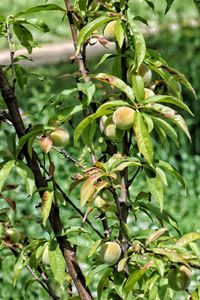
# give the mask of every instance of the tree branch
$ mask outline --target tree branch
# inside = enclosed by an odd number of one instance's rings
[[[59,213],[59,209],[53,203],[51,210],[49,219],[53,230],[64,256],[68,269],[68,271],[73,280],[76,287],[78,291],[79,295],[82,300],[91,300],[92,298],[89,290],[86,286],[84,277],[80,268],[76,260],[76,254],[74,250],[71,246],[66,237],[58,237],[62,230],[62,225]],[[2,67],[0,67],[0,89],[4,100],[8,108],[11,120],[18,136],[20,139],[26,132],[19,110],[16,96],[13,88],[9,84],[3,71]],[[35,152],[33,150],[32,158],[30,157],[28,152],[27,145],[25,145],[22,150],[26,158],[28,165],[34,174],[36,186],[38,188],[47,188],[47,183],[44,177],[43,177],[37,161],[37,157]],[[42,196],[42,192],[40,192],[40,196]]]

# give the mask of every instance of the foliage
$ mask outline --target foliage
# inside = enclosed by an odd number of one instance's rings
[[[183,235],[174,217],[166,211],[165,204],[171,200],[165,197],[169,176],[173,176],[185,191],[185,181],[177,170],[175,161],[163,160],[160,156],[159,148],[166,146],[168,140],[175,145],[179,144],[177,132],[178,127],[191,142],[190,134],[182,112],[194,115],[183,99],[181,87],[187,89],[190,94],[196,97],[195,91],[184,75],[167,63],[158,51],[148,48],[140,27],[146,20],[134,14],[134,6],[132,1],[76,1],[72,4],[65,0],[66,7],[52,3],[45,3],[24,10],[8,17],[1,16],[0,21],[1,38],[8,41],[11,57],[11,65],[0,67],[0,87],[2,95],[1,103],[2,109],[1,118],[4,131],[2,137],[7,145],[7,149],[1,153],[0,184],[1,198],[7,204],[0,209],[1,241],[2,258],[16,257],[13,273],[13,284],[17,285],[26,270],[30,272],[24,288],[26,292],[31,285],[37,283],[54,299],[128,299],[174,299],[178,293],[168,286],[168,272],[172,281],[173,268],[186,269],[188,274],[200,267],[198,242],[200,235],[196,232],[189,232]],[[25,57],[15,57],[15,39],[31,53],[34,46],[33,27],[45,33],[49,27],[38,19],[29,18],[30,14],[38,14],[45,11],[49,15],[55,11],[66,14],[66,8],[75,48],[75,57],[79,70],[63,76],[76,78],[73,85],[56,95],[49,95],[41,109],[36,106],[38,116],[24,115],[23,111],[29,112],[27,102],[17,101],[18,94],[25,95],[28,81],[32,78],[40,78],[48,90],[45,79],[27,72],[19,63],[20,59],[29,59]],[[112,57],[107,54],[101,59],[95,71],[88,67],[86,52],[88,44],[94,39],[105,46],[108,42],[103,35],[105,26],[114,21],[114,26],[109,27],[106,37],[115,40],[116,50],[112,55],[113,67],[108,73],[106,67]],[[63,149],[51,139],[54,132],[59,133],[60,126],[67,127],[74,147],[82,147],[81,158],[68,153],[67,146]],[[121,132],[116,140],[105,134],[106,118],[110,118],[115,131]],[[182,292],[191,298],[198,297],[199,291],[197,286]],[[15,224],[12,214],[17,214],[19,209],[25,215],[19,224]],[[72,165],[76,166],[77,173],[70,177],[64,170]],[[107,245],[117,247],[117,256],[113,259],[110,248],[106,258]],[[15,195],[19,191],[24,201],[18,206]],[[146,1],[139,6],[147,5],[154,11],[153,1]],[[169,11],[173,1],[166,0],[165,13]],[[12,228],[17,228],[19,232],[17,238],[10,234]],[[141,68],[146,68],[149,75],[147,81]],[[145,87],[153,91],[149,98],[145,93]],[[63,172],[63,180],[59,183],[57,173]],[[116,112],[122,109],[126,112],[118,118]],[[132,114],[127,126],[127,108]],[[188,287],[190,279],[186,283],[178,286]],[[15,178],[14,182],[9,183],[9,178]],[[42,139],[46,139],[44,144],[40,148]],[[31,233],[32,225],[36,231]],[[11,133],[6,137],[6,130]],[[142,223],[145,228],[139,228]]]

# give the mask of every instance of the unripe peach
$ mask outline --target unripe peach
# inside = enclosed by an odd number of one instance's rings
[[[132,108],[124,106],[123,107],[119,107],[114,113],[112,118],[114,123],[118,129],[123,130],[127,130],[133,127],[134,118],[134,114],[135,112]]]
[[[105,26],[104,31],[104,36],[107,40],[111,42],[115,42],[116,41],[115,28],[116,22],[115,20],[110,22]]]
[[[121,249],[120,245],[116,242],[107,242],[101,246],[100,257],[101,255],[101,260],[105,263],[111,265],[113,265],[117,263],[121,255]]]
[[[191,279],[192,273],[190,269],[184,265],[183,265],[176,267],[169,270],[168,275],[168,284],[170,288],[176,291],[181,291],[187,289],[191,281]]]
[[[20,240],[21,236],[19,232],[14,228],[9,228],[6,230],[6,234],[10,240],[14,243],[18,243]]]
[[[145,95],[145,99],[149,98],[150,97],[155,95],[155,93],[150,89],[146,88],[144,89]]]
[[[67,130],[63,128],[56,128],[52,133],[51,131],[50,137],[52,141],[54,146],[59,147],[64,147],[69,141],[69,134]]]
[[[114,141],[120,141],[120,140],[122,137],[124,133],[116,128],[116,126],[113,121],[112,118],[113,117],[108,117],[105,122],[104,124],[104,128],[103,131],[106,137],[111,140]]]
[[[144,86],[147,87],[150,83],[152,79],[152,72],[145,64],[141,64],[140,68],[139,66],[138,74],[143,78],[144,82]]]
[[[104,200],[110,202],[108,201],[113,201],[114,200],[112,192],[108,189],[103,189],[102,191],[101,189],[100,195]]]

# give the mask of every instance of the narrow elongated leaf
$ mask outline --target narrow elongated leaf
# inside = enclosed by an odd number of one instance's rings
[[[150,166],[151,165],[153,164],[153,147],[151,139],[146,126],[143,119],[142,115],[140,112],[136,111],[134,117],[134,130],[136,135],[136,139],[139,151],[144,157]]]
[[[188,233],[182,236],[176,243],[176,245],[180,246],[182,246],[180,247],[185,246],[191,242],[195,241],[196,240],[200,239],[200,233],[193,232],[189,232],[191,233]]]
[[[166,15],[169,10],[174,1],[175,0],[166,0],[167,4],[165,11],[165,13]]]
[[[164,228],[161,228],[157,230],[150,235],[146,241],[146,245],[150,244],[151,243],[156,240],[161,236],[167,231],[168,231],[168,228],[162,227]]]
[[[130,26],[130,28],[134,38],[135,48],[135,69],[138,70],[138,69],[142,63],[145,57],[146,51],[146,44],[143,35],[137,25],[133,20],[133,16],[129,9],[128,11],[128,22]]]
[[[108,269],[108,265],[106,264],[101,264],[103,265],[99,265],[94,269],[88,272],[88,275],[86,277],[86,285],[88,286],[91,280],[94,279],[94,276],[102,271],[106,269]]]
[[[20,12],[15,15],[15,19],[16,18],[23,15],[35,13],[42,11],[48,11],[50,10],[61,11],[65,12],[65,9],[55,4],[43,4],[45,5],[40,5],[33,7],[30,8],[24,11]]]
[[[83,131],[88,125],[92,123],[95,118],[96,114],[94,114],[96,113],[92,114],[87,117],[80,122],[76,128],[74,132],[74,144],[76,145],[78,141],[78,140],[81,135]]]
[[[89,81],[85,83],[79,83],[77,84],[78,90],[83,92],[87,97],[87,99],[86,103],[83,104],[88,105],[91,103],[91,102],[93,98],[95,91],[96,88],[95,87],[94,83],[90,81]]]
[[[2,166],[2,168],[0,170],[0,192],[1,192],[6,180],[9,175],[10,171],[11,171],[15,164],[15,160],[11,160],[7,162]]]
[[[147,126],[148,132],[150,133],[153,129],[154,128],[154,124],[152,118],[149,114],[143,113],[142,114],[142,115]]]
[[[142,102],[143,101],[145,97],[144,86],[144,82],[141,76],[139,75],[132,75],[132,83],[135,95],[136,98],[138,102]]]
[[[150,97],[144,101],[144,104],[152,104],[161,102],[173,104],[185,110],[191,114],[192,116],[193,114],[187,105],[182,101],[175,97],[166,95],[155,95]]]
[[[177,136],[176,132],[171,125],[164,120],[160,118],[154,117],[152,117],[152,119],[157,125],[157,126],[161,127],[164,131],[174,142],[178,147],[178,139],[177,141],[178,136]]]
[[[22,45],[26,48],[29,53],[29,55],[32,51],[32,45],[33,37],[31,32],[23,25],[17,22],[13,24],[13,27],[15,34]]]
[[[60,285],[62,289],[64,286],[64,282],[66,277],[65,268],[65,261],[62,253],[57,242],[55,241],[51,241],[49,247],[49,260],[50,266],[54,276],[55,279]]]
[[[133,288],[134,288],[135,283],[139,281],[145,273],[146,271],[146,269],[140,269],[138,270],[137,270],[130,275],[127,280],[123,288],[123,291],[125,294],[127,298],[128,296]]]
[[[42,205],[41,209],[42,219],[43,225],[46,226],[46,222],[49,216],[51,209],[54,196],[54,191],[45,191],[42,196]]]
[[[182,129],[189,139],[191,142],[191,137],[186,124],[185,121],[181,115],[177,114],[175,110],[174,110],[169,107],[165,106],[161,104],[156,103],[151,105],[148,107],[160,113],[165,117],[168,118],[181,129]]]
[[[153,197],[159,204],[161,212],[162,212],[163,208],[163,185],[161,180],[157,174],[156,177],[152,178],[151,178],[147,176],[146,177],[147,184],[150,192]]]
[[[81,188],[80,195],[81,193],[81,207],[83,207],[87,201],[91,198],[94,193],[96,189],[96,184],[98,179],[103,176],[106,175],[102,172],[98,172],[98,173],[93,175],[87,179],[84,183]]]
[[[101,240],[97,240],[97,241],[93,243],[92,247],[91,247],[89,252],[88,257],[90,257],[94,254],[101,243],[102,240],[100,239]]]
[[[81,30],[78,36],[77,43],[77,54],[79,53],[80,49],[83,44],[94,31],[98,28],[104,24],[109,22],[110,21],[114,19],[113,17],[102,16],[98,18],[97,18],[90,22],[84,27]]]
[[[83,106],[81,105],[76,105],[78,106],[74,106],[68,107],[70,106],[64,107],[56,112],[54,116],[53,116],[49,119],[48,123],[51,124],[56,121],[59,121],[60,124],[66,122],[68,120],[75,114],[82,111],[83,110]]]
[[[115,33],[118,44],[120,48],[122,47],[124,40],[124,29],[123,27],[120,19],[119,18],[116,22],[115,27]]]
[[[108,276],[111,272],[112,270],[113,269],[109,268],[107,269],[106,269],[101,278],[98,284],[97,289],[98,300],[99,300],[103,299],[101,297],[103,289],[106,284]]]
[[[177,170],[172,166],[168,163],[164,161],[160,160],[159,160],[158,164],[161,168],[170,173],[176,177],[183,187],[185,190],[186,186],[185,182],[184,180]]]
[[[113,86],[119,89],[126,94],[129,99],[134,103],[135,97],[134,93],[131,87],[124,82],[124,81],[117,77],[116,76],[104,73],[100,73],[93,77],[96,79],[104,82],[110,84],[108,85]]]
[[[165,256],[172,262],[177,263],[182,263],[186,265],[188,265],[188,264],[185,258],[180,254],[173,249],[174,250],[163,248],[153,248],[155,249],[150,249],[156,254],[157,254]]]
[[[15,286],[18,278],[19,278],[19,276],[22,270],[26,264],[27,263],[24,259],[24,256],[23,251],[22,251],[19,257],[16,262],[14,267],[13,280],[13,286]]]
[[[104,61],[105,61],[110,58],[112,58],[116,56],[116,55],[111,53],[108,53],[104,54],[98,63],[95,67],[96,70]]]
[[[173,68],[168,66],[169,65],[162,65],[162,69],[163,68],[166,70],[175,77],[176,80],[182,84],[188,89],[192,92],[195,98],[197,97],[195,91],[190,83],[187,79],[184,74]]]
[[[98,108],[96,112],[96,117],[98,117],[102,115],[102,112],[105,112],[106,115],[107,110],[108,112],[110,108],[111,109],[115,110],[117,108],[115,107],[122,106],[130,106],[130,107],[132,106],[128,103],[124,101],[120,100],[113,100],[115,101],[110,101],[105,103],[98,107]]]
[[[29,195],[32,195],[35,187],[35,181],[33,173],[29,167],[24,163],[21,161],[17,161],[17,171],[19,174],[23,179],[25,183],[27,191],[28,191]]]

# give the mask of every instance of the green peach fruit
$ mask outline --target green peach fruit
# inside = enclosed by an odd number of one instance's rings
[[[112,117],[108,117],[105,122],[104,124],[104,128],[103,131],[106,137],[112,141],[120,141],[124,133],[123,132],[123,131],[117,129],[116,126],[113,121]]]
[[[121,249],[120,245],[116,242],[107,242],[101,246],[100,255],[102,262],[103,262],[109,265],[113,265],[117,263],[121,255]]]
[[[179,266],[174,268],[171,268],[168,272],[168,284],[170,288],[176,291],[181,291],[187,289],[191,281],[191,279],[192,273],[190,269],[184,265]]]
[[[69,141],[69,134],[67,130],[63,128],[56,128],[52,133],[51,131],[50,137],[52,141],[54,146],[59,147],[64,147]]]
[[[103,35],[104,33],[104,37],[107,38],[105,39],[111,42],[115,42],[116,41],[115,28],[116,22],[115,20],[110,22],[105,26],[104,30]]]
[[[143,78],[144,82],[144,86],[147,87],[150,83],[152,79],[152,72],[145,64],[141,64],[140,68],[139,66],[138,74]]]
[[[127,130],[133,127],[134,118],[134,114],[135,112],[132,108],[124,106],[123,107],[119,107],[114,113],[112,118],[113,122],[116,126],[118,129],[123,130]]]

